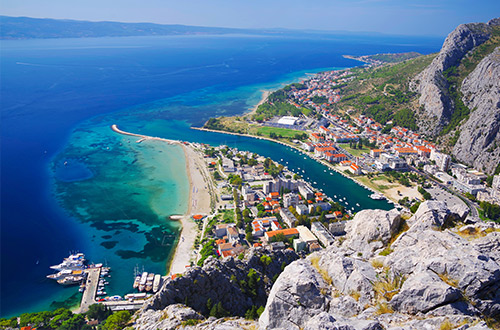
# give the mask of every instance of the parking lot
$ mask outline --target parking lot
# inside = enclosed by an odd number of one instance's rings
[[[454,205],[461,204],[467,207],[467,206],[461,199],[437,186],[434,184],[432,184],[432,187],[426,189],[432,196],[435,200],[443,201],[448,205],[446,206],[450,207]]]

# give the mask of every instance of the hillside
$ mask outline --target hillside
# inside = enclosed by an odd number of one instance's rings
[[[95,22],[87,21],[50,19],[44,19],[24,17],[18,17],[0,16],[0,39],[21,39],[44,38],[71,38],[104,37],[141,36],[191,35],[192,34],[218,34],[241,33],[245,34],[252,33],[265,33],[265,31],[258,31],[228,28],[190,26],[182,25],[167,25],[148,23]]]

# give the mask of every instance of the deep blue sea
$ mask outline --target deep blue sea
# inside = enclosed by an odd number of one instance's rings
[[[112,123],[132,132],[215,145],[223,144],[256,152],[287,164],[292,170],[306,169],[304,175],[331,196],[346,197],[352,206],[359,202],[361,208],[390,208],[387,203],[368,199],[369,192],[338,174],[332,174],[323,166],[286,147],[266,141],[191,130],[190,125],[200,126],[211,116],[244,113],[260,100],[262,90],[274,89],[312,73],[331,68],[351,67],[361,63],[343,58],[342,54],[360,55],[387,52],[417,51],[425,54],[438,51],[443,39],[437,38],[317,35],[308,36],[192,36],[26,40],[1,41],[1,105],[1,279],[0,315],[5,318],[23,313],[74,305],[81,298],[75,287],[64,288],[45,278],[51,265],[58,263],[71,251],[83,251],[92,261],[108,263],[113,269],[109,294],[123,294],[131,290],[134,267],[163,273],[177,238],[178,226],[165,219],[170,214],[185,212],[188,191],[182,150],[172,146],[140,146],[131,138],[116,135],[109,128]]]

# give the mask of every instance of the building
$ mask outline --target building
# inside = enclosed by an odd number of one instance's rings
[[[298,220],[290,210],[286,208],[281,208],[280,211],[280,215],[285,223],[291,228],[295,226],[295,225]]]
[[[318,241],[318,240],[310,230],[306,227],[301,225],[296,227],[299,233],[299,238],[303,241],[308,244],[311,244]]]
[[[303,204],[299,204],[294,207],[299,215],[305,215],[309,214],[309,211],[307,206]]]
[[[263,188],[263,190],[266,195],[272,192],[276,192],[280,193],[283,189],[286,189],[292,192],[297,190],[299,188],[299,184],[298,181],[291,179],[284,179],[280,177],[279,177],[272,180],[264,183]]]
[[[227,233],[228,241],[231,242],[235,242],[239,241],[239,234],[238,229],[234,226],[231,226],[227,227]]]
[[[299,118],[297,117],[288,116],[284,116],[280,118],[277,123],[281,125],[293,126],[296,125],[297,122]]]
[[[435,161],[436,165],[439,169],[440,170],[444,172],[448,171],[450,165],[451,159],[450,155],[444,154],[439,152],[434,149],[432,149],[430,155],[430,160],[431,160]]]
[[[227,235],[227,227],[235,224],[220,224],[215,226],[215,233],[216,237],[221,238],[222,238]]]
[[[269,242],[272,238],[278,234],[282,234],[287,238],[293,238],[298,237],[299,233],[297,229],[295,228],[291,228],[287,229],[284,229],[271,231],[265,232],[264,237],[267,242]]]
[[[331,209],[331,205],[329,203],[325,202],[320,202],[318,203],[310,204],[308,208],[309,213],[311,213],[315,211],[317,207],[320,207],[322,211],[328,211]]]
[[[222,164],[223,170],[224,172],[228,172],[230,173],[235,172],[234,162],[231,159],[227,158],[224,157],[222,160]]]
[[[299,238],[293,240],[293,247],[296,252],[298,252],[304,250],[306,246],[306,242]]]
[[[328,246],[334,243],[334,238],[330,232],[325,228],[321,222],[312,222],[311,225],[311,231],[319,240],[324,246]]]
[[[307,200],[309,200],[313,198],[314,196],[312,189],[311,189],[307,186],[304,184],[302,184],[298,186],[298,190],[301,195]]]
[[[476,184],[471,184],[462,182],[458,180],[454,180],[453,182],[453,186],[458,190],[465,193],[469,193],[475,196],[478,192],[486,190],[484,185]]]
[[[356,165],[358,164],[352,163],[350,167],[347,169],[355,175],[361,175],[362,173],[360,166]]]
[[[345,226],[347,222],[348,221],[337,221],[339,222],[330,223],[329,226],[329,230],[332,235],[337,236],[344,235],[346,234],[345,230]]]
[[[288,208],[288,207],[297,205],[299,202],[299,197],[297,194],[293,193],[288,193],[283,196],[283,199],[284,207]]]
[[[498,174],[493,177],[492,186],[492,188],[499,190],[500,190],[500,174]]]
[[[373,158],[378,158],[383,150],[379,149],[373,149],[371,150],[370,151],[370,156]]]

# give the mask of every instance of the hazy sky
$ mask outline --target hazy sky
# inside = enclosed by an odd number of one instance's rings
[[[359,31],[415,35],[446,35],[459,24],[470,22],[484,22],[496,16],[500,16],[500,0],[326,0],[150,0],[0,0],[0,11],[1,15],[49,18],[61,18],[98,21],[146,22],[206,26],[251,28],[278,28]]]

